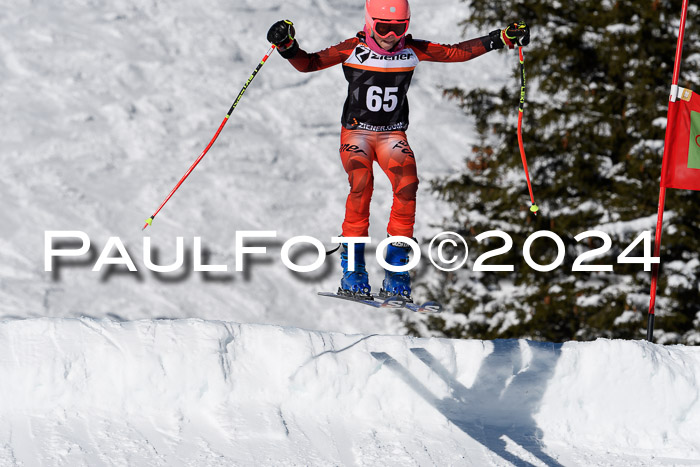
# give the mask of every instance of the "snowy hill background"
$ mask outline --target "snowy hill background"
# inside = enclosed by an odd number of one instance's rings
[[[700,465],[698,386],[700,359],[695,349],[616,341],[558,345],[516,341],[459,341],[382,336],[404,332],[398,316],[313,296],[319,290],[334,290],[340,277],[336,256],[321,273],[294,276],[279,262],[279,241],[267,242],[269,257],[249,263],[247,274],[234,272],[234,232],[246,230],[277,230],[280,242],[294,235],[311,235],[327,242],[340,231],[347,183],[337,155],[340,113],[346,90],[340,67],[309,75],[299,74],[275,54],[255,79],[211,152],[146,231],[163,264],[173,262],[176,237],[182,236],[189,251],[194,237],[201,237],[210,264],[227,264],[229,273],[156,275],[143,268],[141,226],[207,144],[239,90],[268,47],[264,39],[268,26],[282,17],[294,20],[302,47],[313,51],[352,36],[362,25],[362,2],[327,0],[278,2],[170,1],[51,2],[41,1],[4,3],[0,12],[0,213],[0,466],[39,465],[558,465]],[[474,137],[472,124],[454,104],[443,99],[439,86],[500,85],[504,69],[514,64],[514,55],[493,53],[466,64],[421,64],[412,84],[410,142],[417,155],[423,184],[419,192],[417,237],[431,237],[447,208],[427,190],[430,178],[456,173]],[[417,37],[452,43],[465,38],[456,22],[468,13],[461,2],[413,2],[412,33]],[[92,239],[93,254],[52,274],[44,271],[44,231],[81,230]],[[91,272],[94,261],[111,236],[122,239],[140,272]],[[388,182],[378,173],[373,204],[371,236],[382,239],[391,200]],[[378,284],[380,269],[369,270]],[[467,31],[468,38],[487,31]]]
[[[191,266],[169,276],[146,271],[142,259],[142,226],[210,140],[236,95],[268,48],[265,37],[268,26],[282,17],[294,20],[301,45],[312,52],[354,35],[363,25],[363,2],[328,0],[280,2],[258,1],[216,2],[119,0],[105,3],[66,2],[60,5],[44,2],[6,4],[0,17],[0,46],[2,183],[0,187],[3,221],[0,225],[0,317],[108,317],[120,320],[193,317],[347,332],[399,332],[399,318],[313,297],[318,290],[336,290],[340,272],[338,255],[329,258],[324,270],[302,276],[291,273],[279,260],[280,243],[296,235],[311,235],[330,245],[330,238],[339,234],[348,182],[338,156],[340,115],[347,87],[340,67],[312,74],[300,74],[275,53],[247,91],[217,143],[144,234],[151,237],[160,265],[174,262],[176,237],[182,236],[189,251],[194,237],[200,236],[210,264],[228,265],[228,274],[191,273]],[[417,70],[411,92],[411,126],[408,137],[417,156],[422,184],[419,194],[417,238],[432,236],[446,208],[428,191],[429,179],[457,171],[470,143],[473,127],[456,106],[442,97],[439,87],[498,81],[508,56],[493,53],[464,64],[422,64]],[[462,3],[447,0],[413,5],[413,36],[450,43],[465,39],[456,22],[467,13]],[[44,232],[48,230],[80,230],[90,235],[94,255],[54,274],[44,272]],[[268,242],[269,256],[252,262],[245,274],[235,272],[234,234],[246,230],[276,230],[279,238]],[[140,272],[136,275],[121,267],[99,275],[90,269],[111,236],[120,237]],[[391,199],[389,182],[378,172],[372,211],[371,236],[383,240]],[[379,266],[371,270],[376,288],[381,281]],[[469,31],[470,38],[484,31]]]

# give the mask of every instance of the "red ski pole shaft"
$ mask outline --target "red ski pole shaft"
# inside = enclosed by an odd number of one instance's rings
[[[519,108],[518,125],[517,131],[519,147],[522,161],[526,177],[529,192],[531,200],[531,204],[530,211],[536,214],[539,209],[535,202],[529,174],[522,136],[522,124],[525,99],[525,82],[524,59],[522,47],[519,47],[519,56],[521,75],[521,92]]]
[[[207,153],[217,139],[248,87],[275,49],[277,47],[273,44],[246,82],[233,103],[212,139],[196,160],[190,167],[185,174],[171,191],[160,206],[146,222],[142,229],[143,230],[152,223],[156,216],[179,188],[192,172]]]

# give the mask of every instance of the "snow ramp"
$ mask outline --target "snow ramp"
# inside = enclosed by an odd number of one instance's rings
[[[700,404],[699,400],[700,348],[664,347],[643,342],[603,340],[557,345],[519,340],[476,341],[326,333],[290,328],[195,320],[152,320],[124,322],[87,319],[45,319],[3,321],[0,325],[0,466],[85,466],[380,465],[700,465]]]

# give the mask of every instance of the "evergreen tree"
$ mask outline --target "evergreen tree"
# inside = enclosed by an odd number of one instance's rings
[[[567,0],[520,0],[494,3],[468,0],[472,14],[464,23],[485,31],[506,21],[526,20],[532,30],[532,44],[524,49],[528,84],[523,133],[533,189],[540,211],[536,217],[528,211],[530,203],[519,152],[516,131],[519,94],[519,69],[515,58],[513,80],[499,91],[450,89],[445,93],[458,100],[465,111],[476,119],[480,141],[466,157],[465,171],[458,176],[436,181],[434,187],[454,208],[454,217],[445,221],[444,228],[462,233],[470,247],[470,262],[458,272],[444,275],[432,289],[433,294],[449,304],[454,314],[408,323],[409,329],[415,333],[488,339],[522,337],[549,341],[586,340],[601,337],[638,339],[645,336],[651,274],[639,264],[617,264],[617,256],[643,232],[655,228],[665,124],[681,6],[681,0]],[[657,313],[657,337],[660,342],[700,343],[700,298],[698,280],[700,272],[700,192],[669,190],[667,195]],[[523,260],[523,245],[528,235],[541,230],[553,231],[565,242],[565,263],[550,272],[535,272]],[[689,9],[680,85],[700,92],[697,5]],[[471,267],[476,256],[504,245],[496,237],[482,246],[473,236],[494,229],[505,231],[514,239],[514,247],[506,254],[488,260],[486,264],[514,264],[514,272],[472,272]],[[611,250],[584,264],[610,264],[613,272],[571,272],[574,261],[581,254],[604,245],[596,236],[577,243],[574,236],[592,229],[605,231],[612,239]],[[553,262],[558,249],[552,240],[538,239],[530,249],[533,260],[543,265]],[[641,243],[632,256],[642,256]]]

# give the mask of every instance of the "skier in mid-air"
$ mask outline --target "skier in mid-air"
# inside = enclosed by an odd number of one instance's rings
[[[501,30],[496,30],[485,36],[452,45],[445,45],[414,39],[407,32],[410,20],[410,8],[407,0],[365,0],[365,28],[354,37],[316,53],[306,53],[298,44],[292,22],[288,20],[277,21],[268,31],[267,40],[278,47],[279,53],[301,72],[317,71],[342,63],[345,76],[349,84],[342,116],[340,155],[350,185],[342,231],[344,237],[368,237],[370,202],[373,190],[373,162],[377,161],[390,180],[393,191],[393,201],[387,232],[389,236],[413,237],[418,183],[415,158],[404,133],[409,124],[407,93],[415,67],[421,61],[446,62],[464,62],[495,49],[528,45],[530,38],[529,28],[524,22],[514,23]],[[355,271],[348,269],[348,243],[343,243],[341,254],[343,272],[339,293],[355,296],[368,296],[371,290],[365,264],[365,244],[354,243]],[[399,295],[410,301],[411,288],[409,272],[392,272],[387,270],[379,296]],[[410,246],[403,242],[393,242],[387,246],[386,262],[392,266],[408,265]]]

